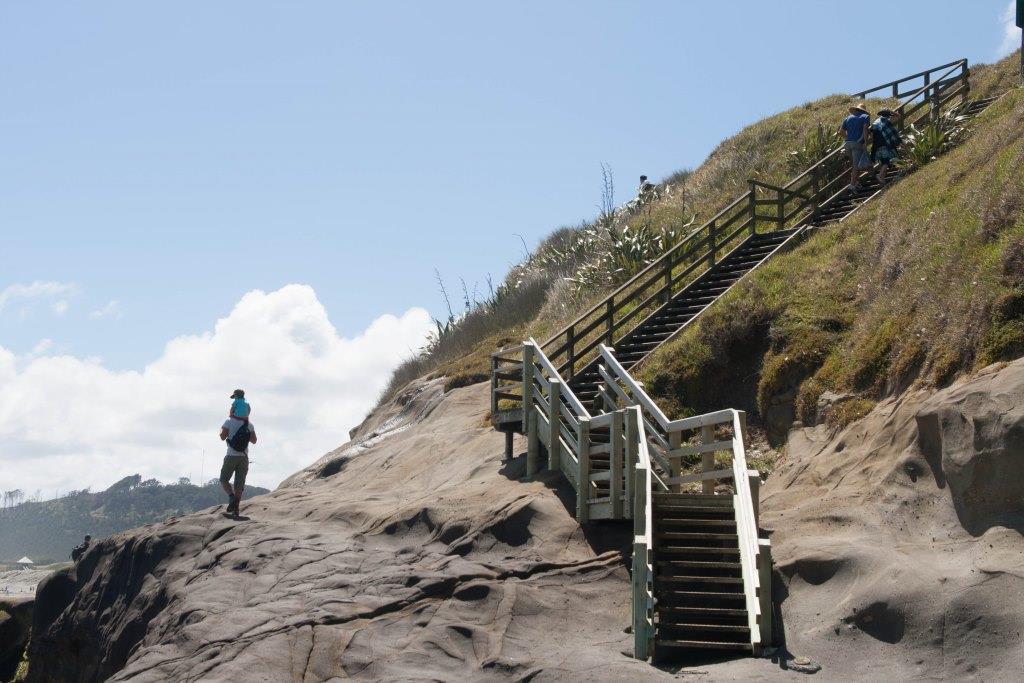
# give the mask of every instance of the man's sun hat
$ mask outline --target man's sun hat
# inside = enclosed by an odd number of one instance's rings
[[[853,112],[856,111],[866,114],[870,114],[870,112],[866,109],[862,103],[853,103],[849,105],[849,111]]]
[[[236,398],[244,398],[244,390],[240,389],[235,389],[234,391],[229,398],[235,399]]]

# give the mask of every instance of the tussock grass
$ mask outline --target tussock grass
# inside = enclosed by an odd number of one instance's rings
[[[826,390],[857,393],[831,420],[847,421],[880,397],[916,381],[942,383],[973,367],[1024,354],[1024,236],[1021,232],[1020,92],[1000,101],[983,118],[969,144],[924,167],[841,227],[824,229],[794,251],[770,262],[646,364],[642,378],[662,405],[677,416],[731,406],[746,409],[775,442],[791,419],[812,419],[819,395]],[[793,151],[807,147],[809,137],[836,127],[846,114],[849,97],[833,95],[763,119],[718,146],[698,169],[679,171],[660,183],[657,197],[636,207],[555,231],[506,277],[496,297],[463,316],[435,343],[397,369],[380,401],[390,398],[412,378],[444,375],[450,388],[486,379],[490,353],[530,336],[543,341],[672,244],[671,233],[693,220],[701,224],[746,190],[748,177],[780,185],[793,175]],[[996,65],[972,67],[972,97],[998,94],[1016,84],[1016,55]],[[600,254],[588,230],[607,242],[610,232],[628,228],[631,235],[645,235],[645,250],[629,265]],[[872,112],[893,101],[871,100]],[[598,271],[580,287],[586,269]]]
[[[898,392],[914,382],[944,386],[962,373],[1024,354],[1024,137],[1024,91],[1017,89],[998,102],[976,123],[971,141],[911,175],[847,222],[817,232],[793,252],[773,260],[750,277],[683,336],[659,350],[640,373],[657,398],[681,415],[735,405],[748,409],[767,427],[769,438],[778,443],[792,419],[813,420],[818,397],[826,390],[858,395],[834,415],[835,427],[857,418],[878,398]],[[1016,68],[1012,57],[1000,65],[1005,72]],[[1003,82],[995,70],[985,74],[993,82]]]

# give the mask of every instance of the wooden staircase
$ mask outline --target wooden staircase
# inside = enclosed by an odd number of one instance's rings
[[[645,661],[656,650],[705,649],[760,653],[773,643],[771,543],[760,536],[758,520],[759,473],[746,467],[744,413],[730,409],[671,421],[628,373],[649,354],[681,332],[744,277],[812,229],[844,220],[884,190],[871,172],[862,175],[860,191],[848,190],[850,161],[838,148],[780,188],[752,180],[747,192],[541,346],[532,340],[491,355],[491,419],[497,429],[507,432],[506,451],[512,457],[512,432],[527,434],[526,477],[531,477],[545,465],[561,471],[575,490],[578,521],[632,519],[634,527],[632,578],[634,656]],[[989,106],[994,98],[970,101],[967,60],[960,60],[856,94],[859,99],[878,92],[902,100],[897,110],[907,123],[920,123],[947,110],[972,118]],[[700,456],[700,472],[687,474],[682,464]],[[730,480],[733,493],[715,495],[716,483]],[[729,469],[720,469],[715,454],[729,453]],[[682,492],[698,483],[703,493]]]
[[[719,649],[751,652],[751,643],[740,562],[733,495],[682,494],[665,492],[653,494],[655,549],[654,547],[655,647]]]
[[[656,310],[634,330],[616,343],[616,356],[627,370],[633,367],[661,345],[678,334],[741,279],[789,244],[802,231],[794,229],[751,235],[723,259],[681,291],[670,301]],[[600,358],[596,358],[570,380],[570,386],[578,398],[587,406],[595,405],[602,380],[598,370]]]

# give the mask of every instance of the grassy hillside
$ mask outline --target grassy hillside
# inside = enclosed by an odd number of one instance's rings
[[[700,224],[746,191],[749,177],[777,184],[796,174],[791,152],[801,148],[809,136],[815,136],[819,125],[832,130],[845,115],[849,97],[836,95],[810,102],[752,124],[718,146],[697,170],[677,172],[660,184],[658,198],[639,208],[601,216],[572,227],[562,227],[548,237],[520,264],[511,271],[486,301],[464,303],[462,315],[439,326],[439,332],[428,351],[407,361],[396,371],[380,400],[387,400],[411,380],[424,375],[447,376],[453,387],[485,379],[491,352],[531,335],[542,341],[654,259],[687,233],[686,226]],[[624,230],[635,238],[632,242],[621,237]],[[883,100],[876,100],[872,106],[880,106]]]
[[[969,145],[921,170],[856,219],[817,234],[793,253],[771,264],[681,338],[664,349],[643,369],[643,376],[659,399],[677,415],[734,405],[751,410],[753,421],[773,424],[775,434],[795,416],[807,418],[824,390],[854,394],[831,419],[843,420],[865,411],[879,396],[917,379],[940,383],[981,363],[1020,354],[1020,312],[1012,272],[1015,267],[1014,216],[1018,216],[1014,130],[1020,131],[1017,92],[986,114]],[[390,397],[410,379],[427,374],[447,376],[451,387],[485,379],[489,353],[531,335],[542,341],[675,243],[693,225],[698,225],[746,190],[748,177],[781,184],[806,165],[792,153],[812,145],[820,130],[831,131],[845,114],[849,98],[837,94],[766,118],[719,145],[698,169],[675,174],[662,183],[657,200],[556,231],[507,277],[487,302],[468,302],[465,314],[441,325],[430,349],[398,369],[381,400]],[[1004,92],[1016,83],[1016,55],[997,64],[972,68],[972,93],[977,97]]]
[[[1024,354],[1024,138],[1024,91],[1018,88],[1007,94],[977,121],[970,141],[894,186],[885,196],[841,225],[818,231],[796,250],[770,262],[706,313],[702,322],[652,356],[640,374],[657,397],[680,415],[736,403],[754,412],[777,440],[794,418],[812,422],[820,395],[826,391],[852,395],[830,418],[840,424],[865,413],[879,397],[903,389],[914,381],[942,386],[963,372]],[[1013,59],[982,72],[987,82],[999,84],[1015,65]]]
[[[162,485],[155,480],[143,481],[138,474],[122,479],[103,492],[76,491],[55,500],[24,503],[0,510],[0,562],[13,562],[26,555],[38,564],[65,561],[73,547],[81,542],[84,535],[91,534],[95,540],[128,529],[224,503],[226,498],[218,482],[214,480],[201,487],[183,480],[177,484]],[[259,487],[247,486],[244,495],[246,499],[269,491]]]

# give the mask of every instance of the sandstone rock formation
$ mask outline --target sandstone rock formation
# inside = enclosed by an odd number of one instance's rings
[[[105,539],[89,550],[72,577],[55,578],[40,588],[40,599],[67,604],[33,638],[31,676],[35,680],[323,680],[348,677],[371,679],[519,679],[545,672],[553,676],[596,670],[629,678],[648,669],[620,652],[630,646],[628,581],[624,557],[631,531],[623,526],[581,530],[571,515],[570,491],[554,474],[521,484],[522,462],[502,463],[503,440],[486,422],[487,386],[459,389],[442,398],[440,382],[416,385],[362,431],[364,441],[328,455],[277,490],[242,507],[246,521],[233,522],[214,509]],[[63,597],[67,579],[74,580],[74,594]]]
[[[355,432],[355,440],[290,478],[278,490],[243,506],[244,522],[225,519],[218,508],[111,537],[95,545],[72,573],[56,574],[39,587],[30,673],[33,680],[325,680],[349,677],[367,680],[615,680],[699,675],[714,680],[801,679],[786,663],[790,653],[809,656],[827,679],[886,680],[912,677],[1016,679],[1021,669],[1021,634],[1024,629],[1024,491],[1020,485],[1024,464],[1024,361],[1017,361],[935,394],[919,390],[879,404],[868,416],[835,435],[822,426],[792,433],[785,462],[763,487],[762,525],[773,530],[778,608],[786,644],[773,660],[702,655],[652,666],[629,657],[628,524],[576,525],[571,488],[550,472],[522,483],[523,458],[502,463],[503,442],[486,422],[487,386],[477,385],[443,395],[439,381],[417,383]]]
[[[912,678],[1018,680],[1024,668],[1024,536],[1024,359],[1011,364],[989,367],[972,379],[939,392],[913,391],[880,404],[866,417],[834,436],[824,427],[801,430],[790,435],[788,459],[763,489],[763,523],[772,533],[788,647],[824,663],[824,670],[864,679],[891,680]]]
[[[16,672],[29,639],[32,616],[32,597],[11,597],[0,595],[0,681],[12,680]]]

